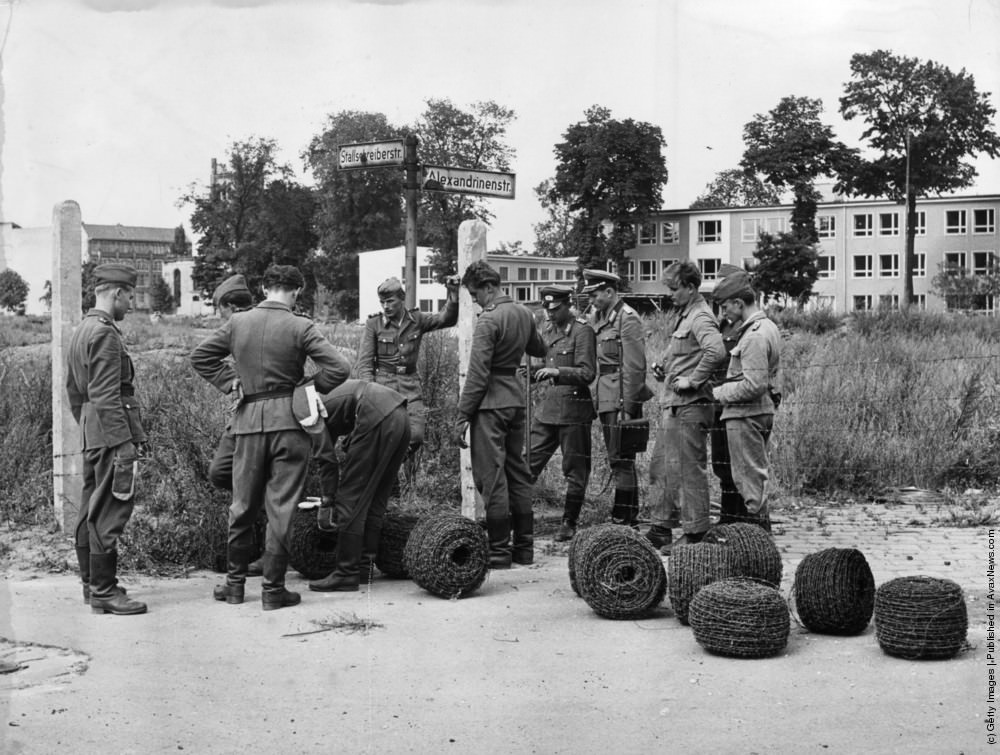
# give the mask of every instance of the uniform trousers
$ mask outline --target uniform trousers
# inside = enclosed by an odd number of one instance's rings
[[[523,455],[525,435],[525,409],[519,406],[494,409],[479,409],[470,421],[470,437],[472,469],[474,484],[484,500],[487,520],[501,520],[513,515],[526,515],[532,512],[531,501],[532,489],[531,474]]]
[[[614,486],[616,490],[631,491],[638,490],[638,478],[635,466],[635,455],[619,455],[615,435],[615,429],[618,423],[619,412],[615,411],[599,412],[599,417],[602,427],[602,432],[608,456],[608,462],[614,478]]]
[[[725,420],[721,420],[722,410],[721,405],[716,405],[710,435],[711,460],[713,473],[719,481],[721,497],[720,505],[722,517],[744,516],[747,512],[734,481]]]
[[[533,420],[530,435],[530,465],[531,479],[536,481],[558,447],[562,451],[562,470],[567,483],[566,498],[584,497],[591,470],[591,454],[592,450],[591,421],[560,425],[545,423]]]
[[[773,424],[773,414],[766,414],[746,417],[730,418],[725,420],[734,481],[749,513],[762,518],[767,514],[768,444]]]
[[[708,453],[708,435],[713,421],[714,409],[712,403],[702,402],[664,408],[662,422],[665,484],[664,491],[665,503],[668,508],[679,508],[683,532],[694,534],[705,532],[710,528],[709,488],[707,475]]]
[[[75,535],[75,548],[88,549],[93,556],[115,552],[117,542],[132,514],[134,506],[134,498],[126,501],[115,498],[112,491],[115,465],[115,449],[106,447],[83,451],[83,483],[80,507]],[[131,464],[130,460],[123,462]]]
[[[233,470],[233,458],[235,450],[235,437],[228,426],[221,437],[213,458],[209,465],[208,474],[209,482],[215,487],[226,490],[233,490],[232,474]]]

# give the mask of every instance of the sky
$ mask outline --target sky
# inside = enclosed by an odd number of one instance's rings
[[[881,48],[967,70],[1000,107],[1000,0],[789,0],[370,0],[0,0],[2,140],[0,218],[27,227],[50,225],[54,205],[69,198],[79,202],[85,223],[189,227],[190,208],[176,204],[189,187],[207,185],[212,157],[223,161],[233,141],[259,136],[276,140],[280,158],[309,184],[300,155],[331,114],[350,109],[382,112],[396,125],[415,122],[429,98],[447,98],[460,107],[491,99],[517,112],[507,138],[515,149],[516,199],[489,201],[496,217],[487,236],[490,246],[521,241],[530,250],[543,212],[531,188],[555,174],[554,146],[591,105],[605,105],[616,118],[651,122],[663,130],[670,179],[663,192],[664,208],[688,207],[717,173],[739,164],[743,125],[790,94],[823,99],[826,120],[844,142],[859,147],[860,121],[844,122],[837,113],[852,54]],[[1000,193],[1000,161],[981,160],[975,193]]]

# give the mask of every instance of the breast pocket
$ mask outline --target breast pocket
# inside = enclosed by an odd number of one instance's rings
[[[139,439],[144,438],[145,433],[143,427],[141,413],[141,407],[134,397],[124,399],[123,404],[128,420],[129,428],[133,439]]]
[[[560,350],[554,356],[554,366],[559,367],[572,367],[574,364],[574,352],[571,350]]]
[[[669,345],[671,353],[675,355],[683,355],[690,354],[698,348],[697,342],[689,328],[679,329],[672,334]]]
[[[617,338],[610,338],[606,339],[602,339],[599,346],[601,355],[602,357],[614,360],[618,360],[621,352],[620,343]]]
[[[398,348],[394,339],[388,338],[379,338],[377,345],[377,355],[380,357],[392,357],[398,355]]]

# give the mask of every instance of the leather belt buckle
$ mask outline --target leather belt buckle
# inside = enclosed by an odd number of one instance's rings
[[[395,369],[396,374],[399,375],[403,375],[408,374],[408,368],[405,366],[397,366]]]

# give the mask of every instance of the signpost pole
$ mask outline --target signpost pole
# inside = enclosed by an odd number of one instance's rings
[[[417,172],[417,137],[411,134],[406,137],[404,162],[405,172],[405,199],[406,217],[405,240],[405,306],[409,309],[416,306],[417,273],[416,257],[417,253],[417,193],[418,189]]]

